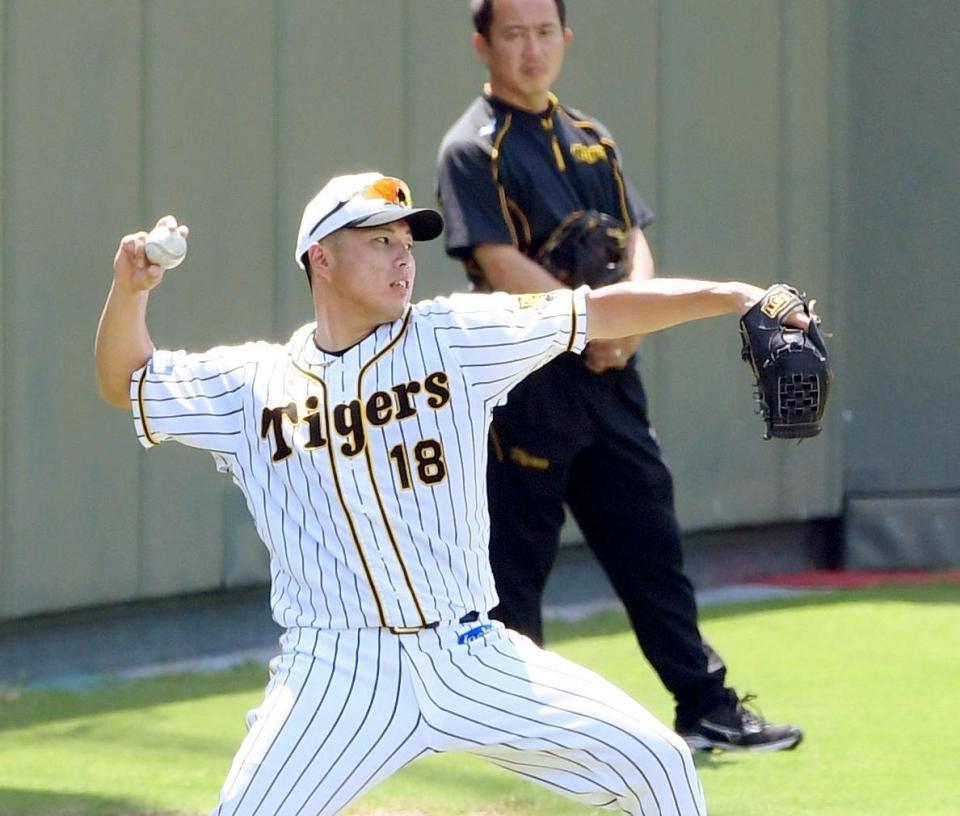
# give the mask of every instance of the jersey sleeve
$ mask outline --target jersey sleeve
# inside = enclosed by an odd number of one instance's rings
[[[461,260],[469,258],[475,246],[484,243],[514,244],[512,229],[506,221],[500,191],[493,178],[491,159],[487,148],[478,143],[453,142],[445,145],[441,152],[438,165],[437,195],[445,223],[444,231],[447,254]]]
[[[244,401],[247,395],[246,373],[250,368],[250,353],[259,343],[244,346],[215,348],[200,354],[183,351],[156,350],[151,360],[131,376],[130,395],[137,438],[144,447],[149,448],[170,439],[213,453],[234,454],[242,435]]]
[[[645,201],[639,194],[629,179],[625,179],[626,193],[627,202],[633,224],[638,227],[645,228],[651,224],[655,219],[653,211]]]
[[[464,380],[487,400],[493,397],[495,404],[503,401],[508,391],[530,373],[566,351],[581,352],[586,344],[586,301],[589,288],[585,286],[575,290],[562,289],[544,293],[513,295],[501,292],[489,294],[458,294],[425,302],[417,306],[433,324],[434,334],[443,338],[444,347],[457,361]]]
[[[642,197],[628,177],[623,173],[623,178],[625,189],[625,197],[630,219],[633,225],[641,228],[645,228],[654,222],[655,218],[654,212]],[[614,154],[621,169],[623,165],[622,157],[619,149],[614,142]]]

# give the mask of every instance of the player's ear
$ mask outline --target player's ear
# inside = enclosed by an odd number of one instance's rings
[[[473,35],[472,39],[475,50],[484,63],[488,63],[489,55],[489,43],[484,35],[476,31]]]
[[[568,27],[564,27],[563,37],[565,45],[569,45],[573,40],[574,37],[572,29]]]
[[[307,252],[309,265],[312,272],[311,278],[321,277],[326,278],[333,263],[333,255],[331,243],[325,240],[311,245]]]

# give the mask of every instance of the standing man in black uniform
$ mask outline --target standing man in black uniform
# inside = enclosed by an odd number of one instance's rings
[[[590,342],[583,355],[564,354],[527,378],[512,391],[507,405],[495,411],[490,440],[488,487],[491,522],[490,554],[501,603],[491,614],[540,643],[542,593],[557,553],[566,502],[627,610],[641,648],[676,701],[676,729],[694,749],[778,750],[796,747],[803,735],[799,727],[769,723],[745,707],[733,689],[725,685],[726,666],[700,636],[694,590],[684,572],[670,476],[648,421],[646,398],[633,358],[643,337]],[[532,259],[562,219],[577,211],[595,210],[617,217],[628,228],[627,259],[632,279],[652,278],[655,266],[643,232],[654,216],[623,175],[617,146],[603,124],[560,103],[551,90],[573,33],[566,26],[564,0],[472,0],[475,49],[489,70],[489,84],[444,137],[439,156],[438,193],[447,225],[447,253],[463,261],[474,288],[521,293],[556,289],[559,282]]]

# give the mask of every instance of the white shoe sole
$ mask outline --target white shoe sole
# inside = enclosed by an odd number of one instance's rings
[[[734,752],[773,752],[793,749],[802,741],[803,735],[801,734],[775,741],[764,743],[748,745],[737,744],[710,739],[699,735],[681,735],[693,752],[727,751]]]

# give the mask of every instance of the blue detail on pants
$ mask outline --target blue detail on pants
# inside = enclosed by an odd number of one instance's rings
[[[459,635],[457,640],[458,644],[464,644],[480,638],[493,628],[492,624],[488,623],[485,623],[472,628],[466,632]]]

